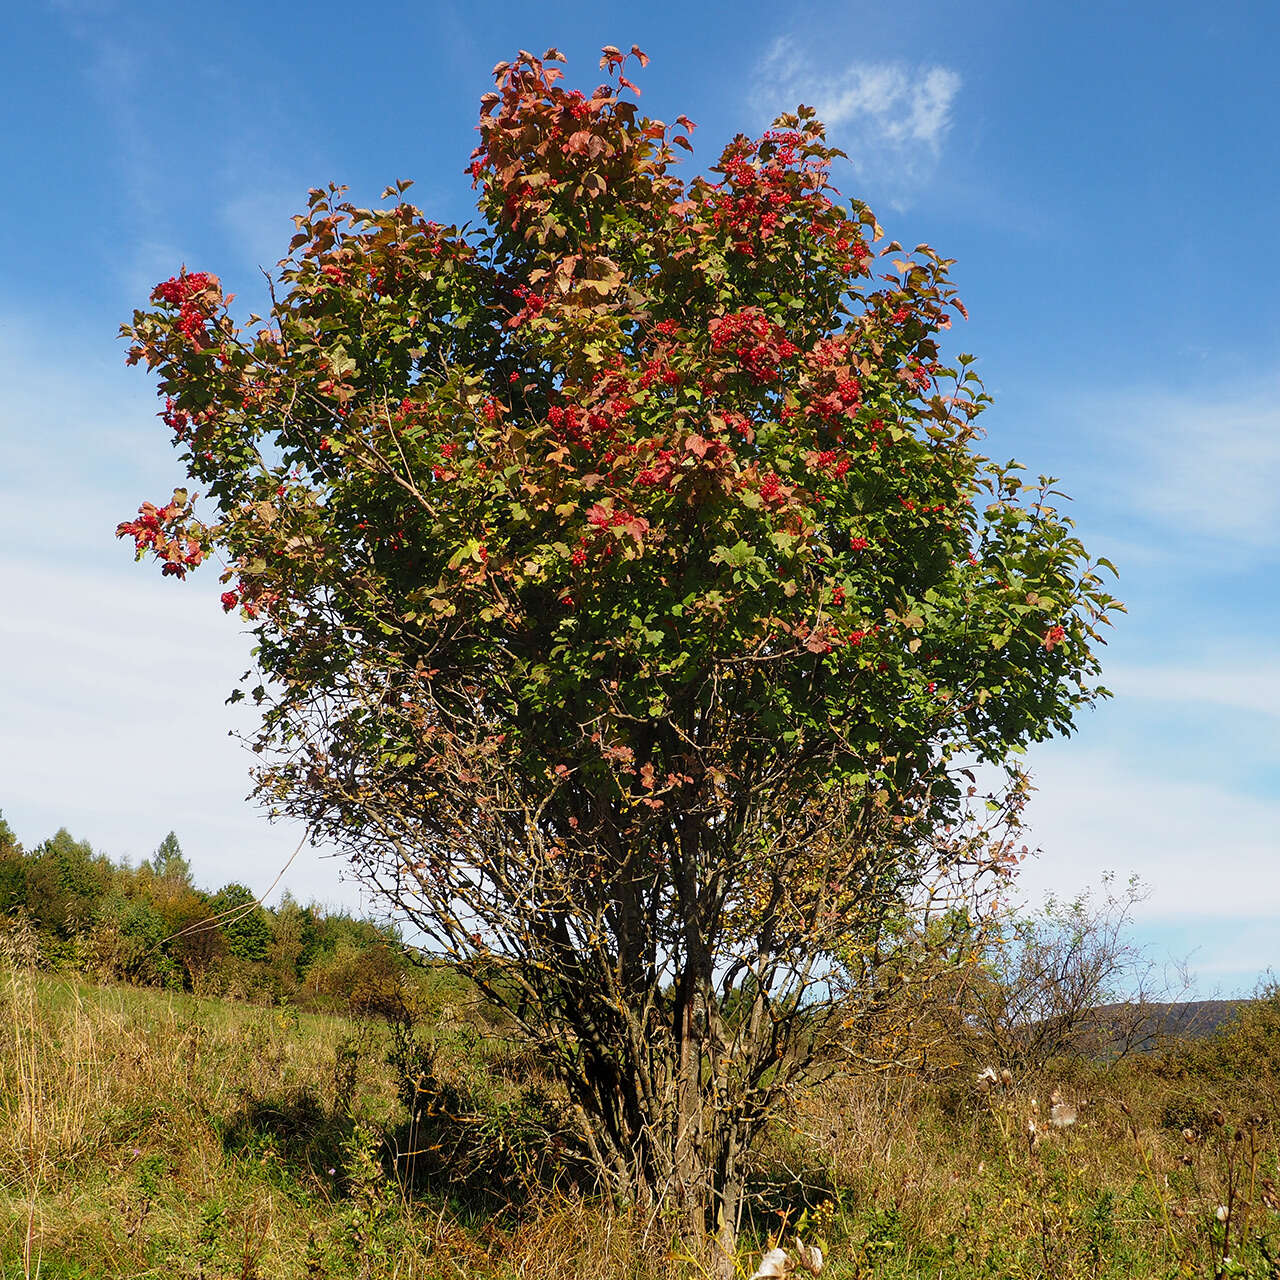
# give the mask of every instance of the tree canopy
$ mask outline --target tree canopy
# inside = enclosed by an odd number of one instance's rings
[[[1046,481],[981,456],[976,418],[987,401],[967,354],[944,360],[940,335],[964,312],[939,254],[887,241],[870,210],[831,187],[832,148],[812,110],[781,117],[761,139],[734,138],[707,175],[679,176],[694,124],[641,117],[620,50],[604,50],[609,82],[589,94],[563,88],[557,51],[498,64],[470,167],[480,220],[462,229],[430,221],[393,185],[385,209],[356,208],[337,186],[314,190],[273,283],[270,314],[237,324],[216,275],[182,271],[126,326],[131,358],[158,372],[165,420],[192,484],[119,527],[178,579],[213,554],[224,564],[224,604],[253,626],[257,671],[242,691],[262,706],[260,794],[342,848],[443,952],[471,971],[545,1046],[584,1118],[585,1139],[602,1177],[621,1194],[677,1201],[691,1223],[710,1204],[730,1241],[746,1148],[779,1095],[812,1064],[848,997],[914,919],[933,875],[1008,858],[962,825],[974,787],[963,769],[1063,731],[1097,695],[1099,628],[1115,605]]]
[[[161,842],[148,864],[156,877],[177,886],[192,887],[192,876],[190,864],[182,853],[181,846],[174,831],[170,831]]]

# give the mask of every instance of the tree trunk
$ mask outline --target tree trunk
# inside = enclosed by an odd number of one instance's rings
[[[695,986],[690,973],[683,977],[679,1017],[679,1050],[676,1131],[674,1137],[674,1169],[677,1183],[676,1194],[682,1233],[693,1243],[700,1239],[705,1232],[706,1199],[701,1156],[702,1141],[701,1054],[695,1024]]]
[[[714,1280],[733,1280],[736,1272],[736,1248],[738,1232],[738,1221],[744,1188],[739,1174],[735,1169],[726,1175],[717,1191],[717,1223],[713,1269]],[[731,1145],[729,1165],[735,1167],[734,1151]]]

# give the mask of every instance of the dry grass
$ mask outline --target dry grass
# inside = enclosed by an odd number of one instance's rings
[[[199,1280],[387,1279],[674,1280],[708,1274],[643,1220],[606,1212],[562,1179],[504,1206],[449,1178],[449,1168],[411,1188],[393,1177],[387,1153],[409,1133],[385,1029],[280,1010],[54,980],[9,962],[0,968],[0,1275],[51,1280],[149,1277]],[[797,1104],[761,1150],[741,1270],[745,1278],[763,1246],[797,1229],[827,1242],[831,1277],[1110,1277],[1194,1275],[1280,1275],[1276,1141],[1271,1125],[1280,1073],[1258,1065],[1271,1033],[1261,1026],[1216,1050],[1073,1073],[981,1092],[970,1073],[930,1082],[894,1074],[827,1086]],[[532,1114],[508,1049],[461,1027],[433,1031],[439,1085],[483,1114],[481,1153],[506,1160]],[[1058,1129],[1049,1122],[1048,1092],[1058,1082],[1078,1121]]]
[[[990,1275],[1038,1277],[1209,1275],[1280,1275],[1280,1217],[1277,1213],[1277,1141],[1271,1125],[1280,1097],[1244,1074],[1184,1076],[1174,1056],[1105,1067],[1075,1065],[1062,1084],[1055,1126],[1051,1076],[983,1092],[971,1075],[933,1083],[890,1077],[827,1087],[804,1100],[761,1155],[766,1171],[791,1175],[778,1189],[796,1214],[807,1200],[850,1274],[904,1277]],[[1203,1117],[1193,1127],[1181,1124],[1184,1111]]]

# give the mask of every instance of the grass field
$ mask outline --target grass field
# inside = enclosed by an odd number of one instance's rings
[[[383,1025],[137,989],[92,987],[11,967],[0,971],[0,1273],[7,1278],[153,1277],[282,1280],[297,1278],[702,1277],[704,1268],[640,1222],[603,1209],[575,1179],[566,1116],[535,1058],[448,1006],[408,1039]],[[1113,1066],[1062,1064],[1054,1076],[982,1093],[968,1068],[930,1081],[890,1074],[827,1086],[783,1117],[760,1155],[741,1267],[745,1278],[772,1237],[797,1227],[826,1241],[830,1277],[1103,1277],[1280,1275],[1280,1199],[1275,1132],[1280,1026],[1275,1002],[1261,1002],[1235,1030],[1203,1044]],[[1079,1113],[1076,1124],[1056,1129],[1049,1120],[1048,1091],[1056,1086]]]

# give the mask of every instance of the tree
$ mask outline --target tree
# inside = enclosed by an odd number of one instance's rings
[[[65,939],[89,925],[99,902],[111,886],[114,870],[108,858],[95,854],[88,841],[78,841],[64,828],[60,828],[54,835],[40,844],[25,860],[24,890],[27,908],[42,928]]]
[[[21,851],[21,846],[8,823],[0,811],[0,856],[8,856]]]
[[[349,852],[358,870],[542,1045],[579,1110],[590,1155],[606,1188],[678,1216],[690,1233],[717,1221],[724,1256],[732,1249],[749,1145],[779,1100],[829,1048],[860,985],[919,923],[922,884],[993,853],[962,821],[969,806],[963,761],[1005,761],[1025,743],[1064,731],[1096,696],[1098,626],[1114,605],[1045,481],[1031,487],[975,451],[984,396],[968,355],[944,364],[937,336],[962,309],[938,254],[888,243],[865,204],[833,200],[831,148],[811,110],[784,117],[761,139],[734,138],[710,176],[681,181],[674,169],[693,124],[644,120],[629,100],[622,53],[602,57],[612,81],[589,96],[561,87],[557,52],[498,65],[470,168],[482,218],[474,230],[429,222],[393,185],[384,210],[354,208],[336,186],[314,190],[273,288],[270,315],[235,324],[217,276],[183,269],[125,327],[132,360],[158,371],[164,420],[208,511],[184,488],[119,528],[179,579],[215,551],[225,562],[223,605],[253,624],[258,678],[241,691],[262,706],[260,796]]]
[[[9,825],[0,812],[0,914],[8,914],[26,905],[26,872],[24,851]]]
[[[94,907],[92,926],[78,942],[78,950],[85,967],[101,981],[123,981],[146,985],[164,983],[176,974],[175,966],[163,948],[166,937],[166,922],[155,906],[144,897],[131,895],[120,888],[101,897]]]
[[[270,916],[271,939],[267,959],[282,994],[289,996],[295,995],[304,970],[314,956],[317,942],[317,932],[314,911],[309,907],[303,907],[287,891]]]
[[[1120,1056],[1158,1041],[1175,1006],[1168,983],[1148,954],[1129,936],[1135,908],[1148,894],[1135,879],[1117,894],[1107,878],[1102,899],[1086,893],[1066,903],[1050,896],[1036,912],[1007,909],[986,941],[982,966],[960,1003],[983,1056],[1019,1074],[1043,1072],[1050,1063],[1069,1055]]]
[[[227,940],[215,916],[215,910],[207,896],[193,889],[181,888],[164,896],[157,905],[164,915],[167,952],[181,972],[185,985],[199,994],[204,994],[206,980],[215,972],[227,949]]]
[[[193,888],[193,883],[190,865],[182,853],[181,846],[174,832],[170,831],[157,848],[148,865],[157,879],[167,882],[176,887]]]
[[[212,918],[217,919],[229,953],[240,959],[255,962],[266,960],[271,942],[271,925],[266,912],[259,904],[257,896],[246,886],[238,882],[231,882],[219,889],[209,902]]]

